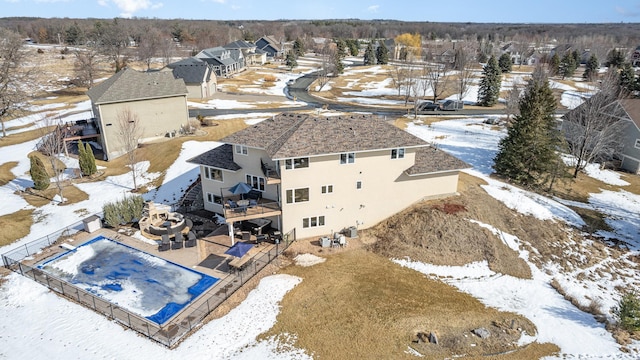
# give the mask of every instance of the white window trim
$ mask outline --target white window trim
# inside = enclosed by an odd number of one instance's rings
[[[223,171],[220,169],[215,168],[204,165],[203,164],[204,168],[203,173],[205,179],[217,182],[224,182],[224,178]],[[212,170],[219,171],[221,176],[221,179],[219,180],[215,179],[212,177],[211,176],[211,172]],[[209,176],[206,175],[209,174]]]
[[[355,152],[347,152],[345,153],[341,153],[340,156],[339,160],[341,165],[351,164],[355,163],[356,156]],[[342,160],[343,154],[345,157],[345,161]],[[352,155],[352,157],[349,156]],[[351,160],[353,161],[348,161]]]
[[[310,157],[299,157],[295,158],[285,159],[285,170],[291,170],[309,168],[310,163],[309,158]],[[295,165],[295,161],[298,159],[306,159],[306,162],[307,166],[297,167]]]
[[[396,149],[391,149],[391,159],[403,159],[405,156],[406,151],[405,148],[394,148]],[[394,155],[394,150],[395,152],[395,158]]]
[[[241,155],[248,156],[248,147],[244,145],[242,145],[236,144],[234,147],[234,152],[237,154]]]
[[[316,216],[306,217],[302,219],[302,227],[305,228],[309,228],[322,227],[326,226],[326,216],[322,215],[318,215],[320,216]],[[315,219],[316,223],[316,225],[312,225],[311,219]],[[307,220],[308,226],[304,227],[304,221]],[[320,220],[322,217],[322,225],[320,225]]]
[[[322,185],[321,188],[321,193],[324,194],[329,194],[333,193],[334,184],[329,184],[327,185]],[[331,189],[328,188],[331,187]]]
[[[310,190],[307,186],[306,188],[298,188],[286,189],[285,192],[285,199],[284,199],[286,204],[306,203],[310,201]],[[295,192],[297,190],[304,190],[302,189],[307,189],[308,194],[309,198],[307,200],[303,201],[296,201]],[[287,195],[288,191],[292,191],[292,201],[288,203],[288,197]]]
[[[266,180],[264,177],[252,175],[253,174],[246,174],[245,177],[246,183],[250,185],[254,189],[262,192],[266,191]],[[254,186],[254,178],[257,182],[257,187]],[[263,186],[262,190],[261,188],[260,190],[260,182]],[[249,181],[249,176],[251,179],[251,181]],[[261,183],[260,179],[261,180],[263,181]]]

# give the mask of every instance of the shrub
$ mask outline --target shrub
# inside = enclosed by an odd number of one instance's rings
[[[618,321],[618,325],[623,329],[632,332],[640,330],[640,300],[635,292],[629,292],[624,294],[619,302],[618,307],[614,308],[614,314]]]
[[[267,82],[274,82],[278,79],[275,76],[271,75],[267,75],[264,77],[264,81]]]
[[[103,210],[105,222],[108,225],[115,228],[122,224],[132,223],[140,219],[144,205],[144,201],[142,197],[138,195],[126,197],[113,203],[107,203],[103,205]]]
[[[41,159],[33,155],[29,157],[30,161],[30,174],[34,183],[34,189],[39,190],[44,190],[48,188],[50,183],[49,175],[47,173],[43,163],[42,163]]]

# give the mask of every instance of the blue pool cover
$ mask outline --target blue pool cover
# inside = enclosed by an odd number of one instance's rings
[[[99,236],[73,250],[64,253],[37,266],[51,274],[103,298],[108,301],[161,325],[167,321],[188,304],[216,283],[219,279],[162,259],[104,237]]]

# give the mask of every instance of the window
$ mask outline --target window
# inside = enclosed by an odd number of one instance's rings
[[[308,168],[309,166],[309,159],[308,157],[305,157],[301,158],[285,159],[285,169],[289,170],[293,169],[304,168]]]
[[[207,197],[207,202],[211,203],[220,204],[221,206],[222,202],[222,197],[215,195],[214,195],[210,193],[206,193]]]
[[[246,183],[250,185],[255,189],[261,191],[265,191],[265,179],[262,177],[255,176],[247,174],[246,177]]]
[[[352,153],[346,153],[340,154],[340,164],[347,164],[354,163],[355,161],[355,153],[351,152]]]
[[[235,152],[236,154],[247,155],[248,153],[248,149],[246,146],[242,145],[235,145]]]
[[[391,159],[400,159],[404,158],[405,149],[403,148],[400,148],[396,149],[392,149],[391,152]]]
[[[322,186],[321,190],[322,194],[333,193],[333,185],[324,185],[326,186]]]
[[[357,181],[356,184],[356,189],[362,189],[362,181]]]
[[[309,201],[309,188],[302,188],[298,189],[292,189],[286,190],[286,202],[289,203],[296,203]]]
[[[640,139],[636,139],[635,145],[635,149],[636,148],[640,149]]]
[[[213,180],[221,182],[223,181],[222,171],[218,169],[212,168],[205,166],[204,169],[204,175],[206,179]]]
[[[323,216],[319,216],[315,217],[303,218],[303,228],[315,227],[324,226],[325,224],[325,217]]]

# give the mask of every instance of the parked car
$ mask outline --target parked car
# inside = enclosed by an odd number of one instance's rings
[[[440,110],[440,104],[431,102],[432,101],[427,101],[429,102],[424,102],[418,105],[418,111],[433,111]]]
[[[447,111],[462,110],[464,105],[462,101],[456,100],[448,100],[441,104],[440,108]]]

